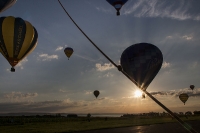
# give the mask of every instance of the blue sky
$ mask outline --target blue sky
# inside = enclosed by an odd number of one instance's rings
[[[38,44],[34,51],[16,66],[16,73],[10,73],[10,65],[4,57],[0,55],[0,113],[13,112],[56,112],[67,113],[71,112],[80,113],[121,113],[158,112],[163,112],[164,110],[148,97],[144,99],[134,97],[134,92],[138,88],[121,73],[96,49],[74,25],[56,0],[40,1],[42,0],[19,0],[12,7],[1,13],[1,16],[10,16],[19,17],[30,22],[36,29],[38,33]],[[183,0],[170,1],[166,0],[130,0],[122,7],[120,16],[116,16],[116,11],[108,2],[101,0],[60,0],[67,11],[82,29],[116,64],[120,64],[120,58],[123,51],[129,46],[137,43],[144,42],[151,43],[155,45],[162,51],[164,59],[163,66],[155,78],[149,86],[147,90],[149,92],[170,109],[174,112],[182,112],[200,110],[200,96],[200,86],[199,82],[200,76],[200,51],[199,53],[200,45],[200,14],[199,1]],[[184,106],[177,96],[183,92],[188,93],[190,97]],[[64,53],[64,47],[72,47],[74,52],[69,61]],[[93,90],[99,90],[100,94],[97,100],[93,94]],[[194,92],[188,88],[191,84],[195,85]]]

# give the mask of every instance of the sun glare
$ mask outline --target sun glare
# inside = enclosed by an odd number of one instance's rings
[[[138,90],[137,89],[134,93],[134,97],[138,98],[141,97],[142,97],[142,91]]]

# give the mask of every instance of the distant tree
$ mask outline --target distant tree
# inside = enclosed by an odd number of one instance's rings
[[[89,112],[87,115],[88,122],[90,122],[90,120],[91,114]]]
[[[70,118],[74,117],[78,117],[78,115],[76,114],[68,114],[67,117],[72,117]]]
[[[183,112],[179,112],[179,115],[184,115],[184,113]]]
[[[186,113],[185,111],[185,115],[191,116],[192,114],[192,112],[191,111],[187,111]]]
[[[56,117],[61,117],[61,114],[59,112],[57,115],[56,113]]]
[[[194,115],[200,115],[200,111],[194,111],[194,113],[193,111]]]

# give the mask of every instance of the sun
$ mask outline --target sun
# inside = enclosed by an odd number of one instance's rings
[[[135,97],[137,98],[142,97],[142,91],[138,90],[134,91],[134,97]]]

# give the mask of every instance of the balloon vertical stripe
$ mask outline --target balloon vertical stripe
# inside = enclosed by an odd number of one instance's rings
[[[17,57],[19,59],[21,59],[23,57],[27,50],[29,48],[32,41],[33,40],[34,30],[31,24],[26,22],[24,26],[25,31],[28,33],[31,33],[27,35],[28,34],[24,34],[24,39],[22,43],[23,43],[21,49],[20,47],[20,51]]]
[[[33,26],[33,36],[34,34],[32,41],[31,41],[29,46],[27,50],[26,48],[26,51],[21,58],[22,58],[22,59],[33,51],[37,45],[37,42],[38,34],[35,28]]]
[[[15,33],[14,39],[13,46],[14,44],[14,49],[12,50],[13,52],[13,56],[11,57],[19,59],[18,56],[21,50],[22,46],[24,46],[24,40],[26,33],[26,29],[27,31],[26,27],[26,23],[20,18],[16,18],[15,20],[14,29],[14,35]]]
[[[3,38],[5,45],[6,51],[7,49],[8,55],[11,59],[13,56],[13,51],[14,47],[13,45],[14,37],[13,39],[14,33],[14,26],[15,18],[13,17],[8,17],[6,18],[5,18],[2,24],[2,30]],[[5,44],[9,44],[10,45],[7,45]]]
[[[2,52],[1,52],[4,56],[4,57],[8,58],[9,57],[8,54],[4,41],[2,32],[0,32],[0,48]],[[1,17],[0,19],[0,23],[1,27],[0,25],[0,31],[2,31],[2,25],[3,21],[5,18],[6,17]]]

